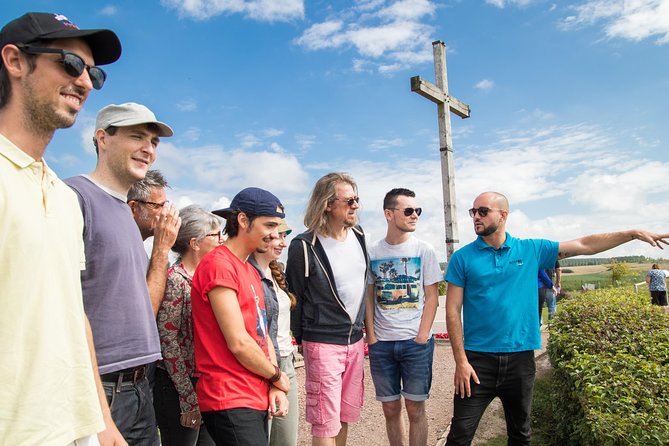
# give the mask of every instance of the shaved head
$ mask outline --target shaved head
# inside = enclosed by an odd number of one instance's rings
[[[492,191],[488,191],[480,194],[475,201],[478,201],[479,198],[483,199],[489,202],[493,206],[499,209],[507,211],[509,210],[509,204],[508,200],[505,195],[497,192]]]

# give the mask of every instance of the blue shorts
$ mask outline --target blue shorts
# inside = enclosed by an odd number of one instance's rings
[[[413,339],[398,341],[379,341],[369,346],[369,355],[370,369],[376,392],[376,400],[383,402],[398,401],[402,395],[406,400],[417,401],[425,401],[429,396],[432,378],[432,368],[434,348],[434,340],[432,336],[426,344],[417,344]]]

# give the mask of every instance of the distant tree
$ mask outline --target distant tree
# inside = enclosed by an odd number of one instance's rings
[[[626,262],[620,262],[613,260],[610,267],[612,283],[615,286],[619,284],[624,277],[630,274],[631,270],[630,265]]]

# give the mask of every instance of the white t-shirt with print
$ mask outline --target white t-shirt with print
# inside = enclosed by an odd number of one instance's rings
[[[424,287],[440,282],[443,278],[435,250],[431,245],[412,236],[406,242],[392,246],[382,239],[373,244],[368,250],[371,262],[369,283],[374,285],[375,312],[374,317],[374,332],[377,339],[383,341],[393,341],[411,339],[417,336],[423,312],[425,298]]]

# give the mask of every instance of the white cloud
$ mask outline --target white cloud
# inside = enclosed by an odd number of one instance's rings
[[[315,144],[316,140],[316,136],[314,135],[296,134],[295,139],[296,143],[303,152],[308,150]]]
[[[536,0],[486,0],[486,3],[495,6],[499,8],[503,8],[509,6],[522,6],[520,7],[526,6],[534,2]]]
[[[405,141],[400,138],[389,139],[381,138],[375,140],[371,142],[368,146],[371,151],[377,151],[386,149],[393,148],[401,147],[406,145]]]
[[[200,20],[205,20],[215,16],[229,14],[240,14],[254,20],[269,22],[286,21],[304,18],[304,0],[298,0],[184,0],[161,0],[161,4],[168,8],[177,10],[180,16]]]
[[[575,14],[565,18],[561,24],[564,29],[571,29],[601,23],[608,38],[620,38],[637,41],[655,37],[658,44],[669,44],[669,0],[590,0],[578,6],[573,7]]]
[[[157,159],[154,168],[161,169],[170,183],[177,185],[182,181],[194,181],[207,190],[220,195],[220,193],[233,194],[245,187],[255,186],[267,189],[279,196],[302,193],[306,186],[307,175],[296,157],[292,154],[283,151],[235,149],[227,150],[218,145],[193,148],[178,147],[169,142],[160,143]]]
[[[181,111],[186,112],[192,112],[197,110],[197,104],[196,100],[192,99],[186,99],[176,104],[177,108]]]
[[[114,5],[107,5],[100,10],[100,14],[107,16],[114,16],[118,14],[118,7]]]
[[[276,137],[281,136],[284,132],[284,131],[280,129],[270,128],[266,128],[268,129],[264,129],[262,133],[263,133],[265,137]]]
[[[491,90],[494,86],[494,82],[488,79],[483,79],[475,84],[475,88],[485,91],[487,91]]]
[[[327,20],[313,25],[304,31],[294,42],[308,50],[339,49],[354,48],[361,57],[354,57],[353,71],[363,71],[363,67],[371,65],[376,66],[379,71],[386,74],[408,68],[413,64],[426,62],[432,60],[431,44],[434,27],[422,22],[434,15],[435,9],[433,2],[426,0],[400,0],[389,3],[375,1],[363,2],[350,9],[342,11]]]

